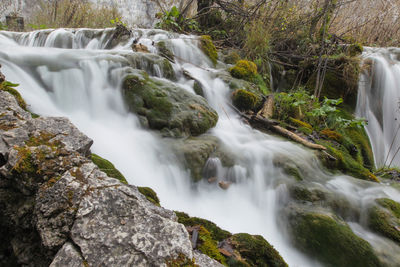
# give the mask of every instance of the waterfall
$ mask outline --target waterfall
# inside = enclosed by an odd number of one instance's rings
[[[356,110],[356,114],[367,119],[368,123],[366,128],[371,141],[377,167],[385,165],[400,166],[400,154],[398,150],[400,147],[400,106],[400,65],[399,56],[400,50],[396,48],[391,48],[387,49],[381,48],[366,48],[363,56],[362,73],[359,84],[358,100]]]
[[[387,197],[400,202],[400,192],[391,187],[363,181],[342,175],[333,175],[324,171],[313,152],[286,140],[260,132],[243,123],[230,105],[230,87],[218,76],[227,67],[220,62],[221,68],[214,68],[209,60],[198,47],[197,37],[174,34],[159,30],[134,30],[132,39],[112,44],[112,29],[99,30],[79,29],[60,29],[20,33],[0,32],[0,62],[7,79],[20,84],[18,88],[32,111],[41,115],[66,116],[82,131],[94,140],[92,151],[112,161],[132,185],[152,187],[158,194],[164,207],[184,212],[213,221],[222,228],[235,233],[243,232],[262,235],[278,250],[290,266],[321,266],[319,262],[310,258],[292,246],[279,215],[283,207],[289,203],[288,186],[297,182],[275,165],[278,160],[296,163],[304,175],[303,184],[320,188],[340,198],[346,198],[359,212],[376,198]],[[235,160],[234,166],[229,168],[220,166],[219,160],[210,159],[208,166],[221,176],[231,177],[236,181],[227,191],[207,182],[191,183],[189,173],[167,144],[168,140],[142,127],[137,116],[127,111],[121,93],[121,83],[124,76],[135,68],[145,69],[150,75],[165,79],[156,65],[152,66],[139,62],[148,55],[131,51],[130,45],[134,39],[139,43],[146,45],[152,53],[158,53],[155,43],[161,40],[167,41],[178,61],[173,64],[177,77],[176,85],[193,93],[193,89],[183,71],[200,81],[207,101],[219,113],[219,122],[209,133],[217,138],[229,149]],[[361,220],[348,220],[349,224],[355,233],[366,239],[378,251],[391,258],[400,256],[400,248],[366,229]],[[132,57],[137,64],[132,65]]]

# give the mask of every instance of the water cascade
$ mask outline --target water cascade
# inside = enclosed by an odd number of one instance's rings
[[[387,49],[381,48],[366,48],[364,53],[363,68],[359,86],[358,101],[356,110],[358,116],[366,118],[368,122],[367,130],[370,138],[377,166],[389,165],[394,166],[400,166],[400,157],[399,153],[400,141],[400,135],[399,131],[400,127],[399,115],[400,87],[400,82],[398,78],[400,74],[400,63],[398,58],[400,50],[396,48],[391,48]]]
[[[283,162],[298,166],[303,178],[302,185],[324,192],[333,198],[347,200],[350,216],[342,216],[356,234],[366,239],[388,263],[400,262],[400,248],[389,240],[367,229],[362,214],[376,198],[386,197],[400,202],[400,192],[393,188],[340,175],[333,175],[324,171],[313,152],[286,140],[254,130],[242,122],[230,105],[230,88],[223,78],[227,65],[219,63],[216,69],[198,46],[198,37],[174,34],[159,30],[134,30],[131,39],[120,42],[112,42],[113,30],[60,29],[21,33],[0,32],[0,62],[7,79],[20,84],[18,88],[33,112],[46,116],[66,116],[82,131],[94,140],[92,151],[112,161],[127,178],[131,184],[152,187],[160,197],[162,206],[211,220],[221,227],[234,233],[243,232],[262,235],[278,250],[290,266],[317,266],[322,265],[291,245],[289,234],[286,229],[286,217],[281,214],[291,203],[289,188],[299,182],[284,172],[278,163]],[[208,160],[206,175],[217,175],[219,179],[235,181],[226,191],[216,185],[203,181],[193,184],[190,179],[190,174],[169,144],[171,140],[141,126],[139,117],[127,111],[121,92],[121,84],[125,75],[144,70],[155,80],[171,83],[193,93],[193,82],[187,76],[196,77],[208,102],[219,114],[219,122],[208,134],[218,139],[228,151],[235,163],[230,167],[222,166],[220,158],[215,157]],[[163,40],[177,57],[173,67],[176,77],[175,81],[167,81],[163,67],[150,59],[160,52],[155,44]],[[131,51],[133,39],[149,48],[150,54]],[[373,140],[375,151],[378,144]]]

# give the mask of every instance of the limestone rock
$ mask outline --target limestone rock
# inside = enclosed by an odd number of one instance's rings
[[[166,262],[179,258],[193,259],[194,256],[188,234],[184,226],[178,223],[175,213],[154,205],[141,194],[135,186],[125,184],[116,179],[109,177],[96,166],[88,157],[92,140],[82,133],[65,118],[32,118],[30,114],[19,107],[14,98],[9,93],[0,91],[0,141],[0,231],[2,238],[0,249],[0,265],[50,266],[165,266]],[[206,256],[197,255],[200,267],[212,260]]]

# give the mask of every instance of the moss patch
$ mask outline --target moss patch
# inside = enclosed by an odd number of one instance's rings
[[[19,86],[18,84],[14,84],[7,81],[2,81],[4,82],[0,83],[0,89],[9,93],[15,97],[19,106],[26,111],[27,111],[27,105],[26,103],[18,91],[14,88],[13,87]]]
[[[91,159],[95,165],[96,164],[99,168],[99,169],[105,173],[110,177],[118,179],[121,182],[125,184],[129,184],[128,183],[125,178],[122,174],[123,173],[119,172],[111,162],[97,155],[92,153],[91,155]]]
[[[243,79],[248,81],[253,82],[257,74],[257,66],[254,62],[246,60],[239,60],[234,67],[230,68],[229,71],[233,77],[240,79]]]
[[[296,246],[302,250],[330,266],[357,266],[361,267],[372,266],[382,266],[374,252],[370,244],[353,233],[348,225],[343,222],[338,221],[332,217],[328,215],[316,213],[296,213],[290,220],[293,240]]]
[[[196,217],[191,217],[187,214],[183,212],[181,212],[175,211],[176,214],[178,218],[178,222],[181,223],[186,226],[193,226],[200,225],[207,229],[210,233],[213,239],[219,241],[221,241],[225,239],[230,237],[232,234],[220,228],[214,223],[205,219],[200,218]]]
[[[199,229],[199,235],[198,237],[200,242],[199,243],[197,248],[204,254],[209,256],[211,258],[216,260],[222,264],[226,265],[225,259],[218,250],[217,243],[212,237],[210,232],[202,226],[200,226]]]
[[[187,258],[184,254],[180,253],[176,258],[166,260],[166,266],[171,267],[197,267],[199,266],[195,264],[195,261],[196,260]]]
[[[204,35],[200,37],[200,42],[202,51],[208,56],[214,65],[217,63],[218,58],[218,54],[216,48],[213,43],[212,40],[212,38],[208,35]]]
[[[232,97],[232,101],[233,103],[238,109],[243,111],[248,110],[252,110],[259,106],[262,99],[255,94],[251,92],[247,91],[243,89],[240,89],[233,92]]]
[[[288,266],[280,255],[262,236],[256,235],[251,235],[244,233],[241,233],[233,235],[232,240],[236,250],[240,253],[241,256],[249,266],[270,266],[279,267]]]
[[[160,201],[155,191],[149,187],[138,187],[139,192],[145,196],[147,200],[148,200],[154,204],[158,206],[160,206]]]
[[[380,207],[376,206],[371,207],[368,211],[368,224],[371,229],[375,231],[400,244],[400,204],[390,199],[386,198],[382,198],[375,201],[380,205]]]
[[[174,55],[172,51],[168,48],[165,41],[161,41],[156,44],[156,45],[159,52],[161,56],[165,57],[166,58],[171,61],[174,61]]]

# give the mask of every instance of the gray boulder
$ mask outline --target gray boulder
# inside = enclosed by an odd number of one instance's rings
[[[19,107],[15,99],[6,92],[0,91],[0,225],[2,240],[0,247],[0,266],[16,265],[30,266],[165,266],[167,262],[182,259],[193,260],[194,256],[188,234],[184,226],[178,223],[175,213],[152,204],[141,194],[135,186],[124,184],[101,171],[89,158],[92,140],[83,134],[65,118],[31,118],[30,114]],[[201,262],[207,262],[203,255]]]

